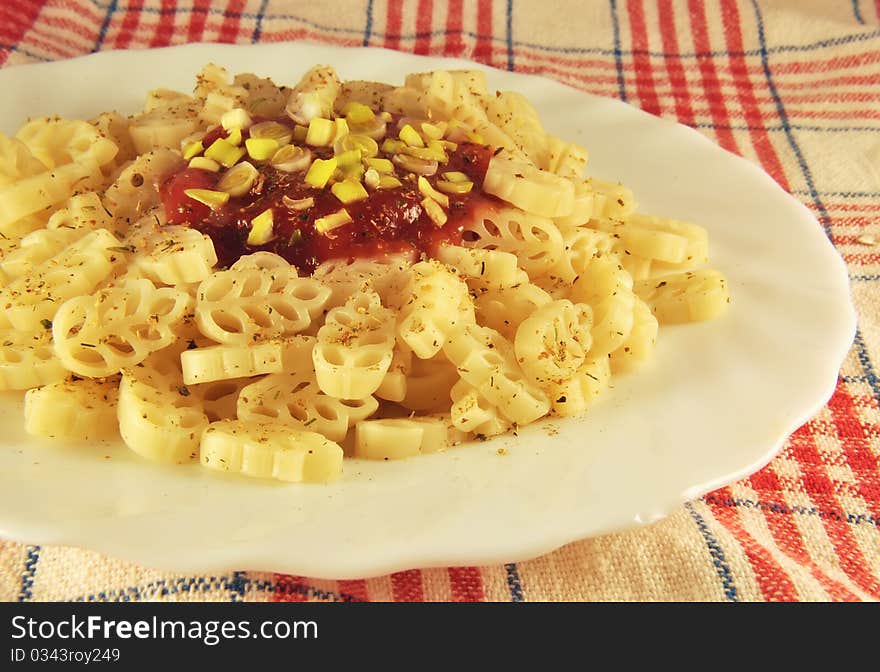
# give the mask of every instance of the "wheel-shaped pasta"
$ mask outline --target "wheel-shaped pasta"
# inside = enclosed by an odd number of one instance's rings
[[[436,355],[441,349],[447,337],[461,324],[475,321],[474,310],[467,286],[463,280],[436,261],[416,263],[412,268],[413,274],[406,293],[409,297],[399,313],[398,336],[419,358],[428,359]]]
[[[29,390],[25,396],[25,429],[30,435],[73,440],[88,440],[112,437],[118,435],[117,406],[119,391],[119,376],[105,379],[81,378],[74,376],[45,386]]]
[[[412,411],[425,412],[444,411],[448,410],[451,398],[450,393],[453,386],[459,379],[459,374],[455,366],[444,357],[442,352],[432,359],[425,359],[413,358],[406,380],[406,393],[403,399],[398,402],[401,406]]]
[[[591,356],[606,355],[614,351],[626,341],[633,327],[635,298],[632,279],[619,263],[615,255],[594,258],[586,267],[572,286],[569,294],[572,301],[587,304],[593,309],[593,320]]]
[[[354,456],[358,458],[378,460],[393,460],[440,451],[448,445],[448,434],[446,422],[439,418],[427,417],[416,417],[412,418],[395,418],[358,421],[355,430],[355,441]]]
[[[554,223],[561,229],[585,226],[593,216],[594,212],[595,193],[590,182],[578,180],[574,182],[574,199],[571,213],[567,215],[554,218]]]
[[[46,171],[46,167],[19,138],[11,138],[4,134],[0,133],[0,188],[23,178],[32,176]]]
[[[379,259],[356,259],[352,260],[340,259],[324,262],[315,269],[312,276],[326,285],[331,289],[331,296],[327,303],[327,308],[333,308],[343,304],[354,293],[368,289],[374,291],[379,295],[383,305],[398,310],[406,299],[406,289],[411,277],[411,255],[393,255]]]
[[[465,240],[467,245],[478,248],[497,250],[514,254],[521,268],[531,277],[540,276],[553,267],[564,253],[564,247],[562,235],[552,220],[541,216],[530,214],[514,208],[500,208],[496,210],[489,210],[465,225]]]
[[[28,234],[23,237],[16,248],[4,256],[0,262],[0,269],[7,284],[13,280],[31,274],[36,267],[60,252],[87,233],[86,229],[60,228],[58,229],[39,229]]]
[[[656,261],[665,262],[671,264],[680,264],[685,261],[688,249],[688,239],[683,236],[667,231],[637,225],[630,220],[618,220],[599,218],[591,221],[590,226],[611,235],[616,240],[615,249],[626,255],[633,255]]]
[[[615,240],[610,234],[590,228],[579,227],[563,229],[562,233],[564,248],[564,252],[553,267],[548,270],[546,277],[552,281],[556,280],[554,287],[565,292],[595,257],[609,255],[614,247]]]
[[[286,268],[239,268],[215,273],[202,282],[199,288],[196,309],[196,323],[204,335],[219,343],[231,345],[246,345],[258,340],[292,336],[307,329],[315,318],[322,313],[331,291],[317,279],[297,277],[295,267]]]
[[[38,173],[7,184],[0,187],[0,234],[9,235],[20,229],[19,222],[25,218],[49,211],[69,198],[75,189],[85,190],[98,187],[104,178],[99,164],[93,160],[87,159],[80,162],[61,165],[49,172]]]
[[[68,372],[56,356],[49,332],[45,329],[33,334],[23,334],[15,330],[5,329],[0,331],[0,385],[0,390],[23,390],[50,384],[62,380]]]
[[[585,304],[576,304],[564,299],[554,301],[539,308],[521,323],[517,330],[514,345],[517,361],[523,370],[536,384],[545,389],[555,381],[571,377],[584,362],[591,345],[592,310]]]
[[[208,468],[224,472],[230,472],[258,478],[270,478],[291,482],[328,482],[339,478],[342,472],[343,452],[340,446],[318,433],[305,430],[293,429],[288,425],[271,423],[249,425],[241,421],[232,420],[211,423],[204,432],[201,442],[201,463]]]
[[[610,382],[611,372],[608,356],[603,355],[594,359],[587,360],[572,377],[553,387],[551,391],[552,412],[556,415],[565,417],[581,414],[606,390]]]
[[[143,276],[160,285],[178,285],[201,282],[210,276],[217,259],[213,243],[209,237],[187,226],[165,226],[156,228],[151,232],[137,237],[136,247],[139,253],[134,264]]]
[[[545,290],[532,283],[523,283],[517,286],[479,293],[474,300],[478,322],[499,332],[509,341],[513,341],[518,327],[524,319],[533,313],[540,307],[551,302],[552,298]]]
[[[135,366],[124,371],[119,389],[119,399],[117,413],[120,434],[128,447],[145,458],[163,462],[185,463],[197,459],[201,434],[208,424],[208,419],[202,409],[198,396],[192,393],[183,383],[177,345],[158,353],[150,357],[143,367]]]
[[[489,402],[478,390],[464,380],[459,380],[452,388],[450,392],[452,401],[451,414],[451,420],[455,428],[463,432],[467,432],[479,437],[489,437],[504,433],[511,427],[511,422],[504,417],[493,403]]]
[[[399,402],[406,398],[407,390],[407,380],[412,368],[413,359],[411,349],[399,343],[394,347],[392,360],[379,388],[375,392],[375,396],[388,401]]]
[[[124,168],[116,179],[106,190],[104,197],[105,205],[121,227],[126,228],[127,224],[137,220],[150,210],[162,204],[158,189],[159,181],[181,162],[180,154],[169,149],[157,149],[139,155],[133,162]]]
[[[193,306],[189,294],[174,288],[156,288],[148,279],[126,281],[118,286],[100,290],[95,294],[76,297],[65,302],[59,309],[52,324],[53,338],[57,355],[66,368],[80,375],[92,377],[104,377],[141,362],[152,353],[167,347],[176,339],[175,328],[182,324]]]
[[[319,388],[313,371],[270,375],[245,387],[240,393],[237,406],[237,419],[249,422],[271,422],[318,432],[334,441],[343,441],[350,427],[374,414],[379,404],[372,395],[359,399],[341,400],[327,395]]]
[[[516,256],[510,253],[494,249],[470,248],[448,245],[442,245],[437,252],[437,258],[451,267],[454,272],[467,279],[469,286],[476,288],[486,288],[497,289],[511,287],[528,281],[528,276],[518,266]]]
[[[96,128],[84,121],[70,120],[55,117],[34,119],[25,124],[16,135],[45,166],[51,170],[67,164],[91,162],[101,166],[111,161],[116,156],[118,149],[112,141],[101,136]]]
[[[46,224],[46,228],[50,230],[65,230],[76,229],[81,230],[81,234],[100,228],[112,229],[115,225],[115,221],[105,208],[100,195],[94,191],[75,195],[68,199],[64,207],[53,213]]]
[[[622,184],[605,181],[594,177],[587,180],[595,194],[593,204],[593,216],[597,218],[624,219],[635,212],[637,205],[632,190]]]
[[[97,229],[72,243],[57,254],[34,267],[31,273],[15,280],[0,291],[0,305],[5,306],[4,315],[16,329],[29,332],[36,331],[50,321],[61,303],[71,298],[89,294],[124,260],[125,256],[118,240],[106,229]]]
[[[701,269],[662,276],[637,283],[635,290],[639,297],[645,301],[661,324],[670,324],[703,321],[714,319],[725,310],[730,300],[729,288],[726,278],[721,272],[714,269]]]
[[[549,400],[543,391],[528,380],[517,364],[513,346],[494,330],[473,324],[466,324],[452,334],[444,347],[444,353],[456,367],[461,378],[477,390],[480,395],[498,408],[507,419],[518,424],[527,424],[546,414],[549,409]]]
[[[658,321],[647,304],[640,298],[636,296],[634,307],[634,322],[633,327],[627,340],[611,354],[610,363],[612,372],[616,373],[630,370],[650,357],[655,345],[659,327]]]
[[[333,309],[328,313],[324,324],[317,333],[317,342],[312,354],[317,382],[324,394],[341,399],[362,399],[374,393],[381,385],[393,358],[394,336],[394,313],[383,306],[377,293],[370,291],[356,293],[342,306]]]
[[[685,221],[650,215],[633,213],[627,220],[628,224],[639,229],[681,236],[686,240],[686,248],[683,260],[677,263],[669,263],[662,260],[657,260],[652,263],[651,272],[653,276],[688,270],[708,262],[708,232],[701,226]]]
[[[184,382],[189,385],[275,373],[281,373],[284,369],[285,348],[283,340],[277,339],[270,341],[262,341],[241,345],[216,345],[185,350],[180,356]]]
[[[239,397],[242,390],[255,382],[255,378],[240,378],[215,381],[198,385],[188,386],[189,391],[199,399],[203,411],[210,422],[233,419],[237,418],[237,409]]]
[[[502,153],[490,160],[483,184],[484,191],[526,212],[539,216],[552,218],[570,215],[573,211],[575,194],[574,184],[570,180],[540,169],[529,163],[506,156]]]

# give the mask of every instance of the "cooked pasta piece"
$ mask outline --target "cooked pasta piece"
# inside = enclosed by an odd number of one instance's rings
[[[354,456],[365,459],[380,460],[400,459],[441,450],[448,445],[447,426],[442,419],[430,417],[394,418],[359,421],[356,426]]]
[[[30,435],[69,440],[92,440],[118,436],[117,407],[119,383],[119,375],[106,379],[81,378],[74,376],[45,386],[31,389],[25,394],[25,429]]]
[[[552,220],[541,216],[530,214],[514,208],[501,208],[496,210],[489,210],[465,226],[467,243],[475,247],[503,251],[515,255],[521,268],[531,277],[538,276],[546,272],[556,264],[565,251],[562,235]]]
[[[178,346],[151,356],[143,365],[124,370],[119,388],[118,419],[120,433],[126,445],[135,452],[146,458],[160,462],[183,463],[197,459],[201,434],[208,424],[208,419],[202,408],[198,395],[193,395],[182,379]]]
[[[175,328],[182,324],[192,306],[191,297],[187,294],[174,288],[157,288],[148,279],[126,281],[118,286],[99,290],[95,295],[84,295],[70,299],[60,307],[53,320],[52,329],[56,353],[66,368],[82,376],[104,377],[140,363],[152,353],[171,345],[176,339]]]
[[[412,267],[412,278],[406,292],[409,297],[399,313],[398,336],[419,358],[428,359],[436,355],[441,349],[448,335],[460,325],[474,321],[474,308],[464,281],[437,261],[420,262]]]
[[[393,313],[381,305],[381,300],[374,291],[354,293],[344,305],[333,309],[327,313],[324,325],[317,333],[317,342],[313,351],[314,369],[318,385],[325,394],[340,399],[362,399],[372,394],[380,387],[393,359],[394,335]]]
[[[234,420],[211,423],[204,432],[201,442],[201,463],[208,468],[223,472],[231,472],[259,478],[271,478],[291,482],[328,482],[338,478],[342,471],[343,452],[340,446],[317,432],[295,429],[283,424],[265,423],[254,425]]]
[[[231,345],[247,345],[257,340],[287,337],[304,331],[323,310],[330,296],[330,290],[316,279],[298,277],[295,268],[288,265],[269,268],[246,268],[242,266],[213,274],[199,285],[196,309],[196,322],[201,332],[216,342]]]
[[[125,252],[116,238],[105,229],[97,229],[75,241],[50,258],[35,266],[30,273],[14,280],[0,291],[0,305],[5,306],[4,315],[15,328],[24,331],[35,331],[50,322],[63,301],[90,294],[125,258]]]
[[[313,371],[268,375],[242,389],[237,406],[237,418],[251,423],[269,422],[307,429],[320,433],[334,441],[342,441],[352,426],[375,413],[379,404],[373,396],[344,400],[327,395],[319,387]]]

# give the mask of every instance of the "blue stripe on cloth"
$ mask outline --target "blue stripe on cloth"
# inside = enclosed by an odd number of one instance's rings
[[[17,45],[13,45],[2,43],[0,43],[0,50],[6,50],[12,52],[20,53],[30,58],[44,62],[50,62],[57,59],[50,58],[40,55],[23,48]]]
[[[795,155],[811,197],[819,212],[819,220],[825,230],[827,237],[831,240],[830,218],[823,202],[816,189],[810,169],[796,140],[792,131],[786,110],[773,80],[766,45],[763,16],[756,0],[750,0],[755,13],[759,42],[761,49],[761,61],[768,88],[785,131],[786,138]]]
[[[366,8],[365,28],[364,29],[363,46],[368,46],[372,34],[373,26],[373,0],[368,0]]]
[[[691,503],[686,503],[685,507],[693,519],[705,542],[722,585],[724,593],[729,601],[739,601],[738,591],[734,583],[732,571],[727,563],[722,547],[711,532],[704,518],[699,514]]]
[[[880,382],[874,369],[864,340],[860,329],[857,328],[854,340],[854,345],[857,357],[859,361],[867,382],[871,389],[876,400],[880,405]]]
[[[868,32],[864,31],[801,45],[782,45],[765,49],[756,49],[741,51],[719,51],[673,53],[638,50],[638,54],[645,54],[657,58],[694,58],[740,56],[760,56],[765,51],[771,54],[789,52],[801,52],[865,41],[880,37],[880,28]],[[363,35],[363,30],[319,24],[297,15],[269,13],[265,18],[270,20],[295,21],[316,30],[353,35]],[[513,45],[551,52],[561,53],[615,55],[619,51],[600,48],[559,47],[516,40]],[[413,40],[419,37],[442,37],[452,33],[445,29],[438,29],[425,33],[407,33],[394,36],[404,40]],[[221,9],[209,8],[207,14],[252,20],[256,19],[256,14],[245,12],[227,12]],[[149,14],[181,14],[192,13],[190,8],[167,8],[145,7],[140,11]],[[506,43],[506,38],[490,36],[469,32],[462,32],[463,36],[485,39],[502,44]],[[118,4],[118,0],[107,3],[91,0],[98,9],[107,9]],[[386,34],[376,32],[371,35],[383,39]],[[634,52],[620,50],[621,55],[630,55]]]
[[[506,29],[507,51],[507,68],[510,72],[514,70],[514,53],[512,33],[513,15],[513,0],[507,0],[506,13]]]
[[[113,16],[116,11],[118,3],[118,0],[111,0],[111,1],[106,8],[107,12],[104,20],[99,32],[96,43],[92,50],[93,53],[100,50],[104,42],[111,21]]]
[[[19,602],[24,602],[29,601],[33,598],[32,590],[40,554],[41,546],[28,546],[23,570],[21,578],[19,594],[17,600]]]
[[[708,504],[753,509],[788,515],[793,514],[813,516],[823,519],[830,519],[854,525],[866,524],[875,527],[880,527],[880,521],[871,514],[855,514],[832,510],[796,505],[774,504],[757,500],[742,498],[720,497],[712,495],[707,495],[702,499]]]
[[[748,131],[758,131],[783,132],[787,129],[782,125],[756,125],[716,124],[708,122],[694,124],[696,128],[701,128],[715,130]],[[793,124],[789,124],[789,129],[794,130],[812,132],[829,132],[833,133],[840,132],[880,132],[880,125],[876,126],[846,126],[824,127]]]
[[[854,16],[858,23],[863,25],[866,23],[861,13],[860,5],[858,0],[852,0],[853,12]]]
[[[158,580],[137,586],[132,586],[115,590],[109,590],[72,598],[69,601],[80,602],[111,601],[120,602],[140,601],[158,597],[191,593],[203,593],[211,591],[231,591],[230,599],[235,602],[241,601],[248,592],[276,593],[279,589],[277,582],[273,580],[250,579],[245,572],[234,572],[228,576],[181,577],[169,580]],[[305,584],[298,583],[281,588],[282,592],[290,594],[298,594],[323,600],[341,602],[355,601],[351,595],[324,590]]]
[[[234,571],[231,580],[227,583],[227,588],[230,592],[230,602],[241,602],[244,598],[247,587],[247,581],[245,572],[239,571]]]
[[[509,563],[504,565],[506,573],[507,582],[512,602],[522,602],[524,598],[522,586],[517,567],[515,563]]]
[[[262,31],[262,24],[268,4],[269,0],[262,0],[261,4],[258,10],[255,26],[251,40],[252,43],[257,43],[260,39]]]
[[[880,192],[872,191],[817,191],[822,197],[845,198],[856,199],[863,198],[880,198]],[[794,190],[792,194],[809,195],[809,192],[801,190]]]
[[[622,101],[627,101],[627,96],[625,88],[625,83],[622,56],[620,30],[616,0],[609,0],[613,31],[614,48],[613,53],[615,60],[617,75],[619,92],[619,96]]]

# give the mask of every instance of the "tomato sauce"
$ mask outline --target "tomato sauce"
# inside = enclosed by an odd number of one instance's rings
[[[464,173],[474,184],[470,194],[450,195],[446,223],[440,228],[428,217],[421,205],[422,196],[417,187],[415,176],[398,174],[402,187],[371,192],[367,199],[344,205],[327,189],[315,189],[303,182],[304,172],[286,173],[267,165],[259,165],[260,174],[252,189],[242,197],[232,198],[222,207],[214,210],[186,196],[185,189],[214,189],[222,174],[184,167],[165,177],[160,189],[169,224],[184,224],[200,230],[213,240],[220,266],[229,266],[242,256],[261,250],[273,252],[283,257],[304,273],[311,273],[320,262],[332,259],[381,256],[390,253],[413,251],[431,256],[441,242],[461,243],[463,226],[487,200],[481,188],[492,153],[491,147],[462,142],[440,168],[437,176],[427,178],[433,185],[443,172],[456,171]],[[273,210],[274,238],[265,245],[249,247],[246,243],[252,220],[269,208]],[[344,206],[353,221],[323,234],[315,229],[315,220],[338,211]],[[301,212],[284,206],[284,197],[294,200],[311,197],[315,205]],[[312,154],[321,158],[323,152],[319,149]]]

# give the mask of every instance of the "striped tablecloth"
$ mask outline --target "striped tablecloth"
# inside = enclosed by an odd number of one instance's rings
[[[878,600],[880,592],[880,294],[880,158],[880,0],[613,0],[588,2],[343,0],[333,3],[286,0],[3,0],[0,4],[0,65],[5,66],[67,58],[99,50],[147,48],[194,41],[250,43],[301,39],[343,45],[372,45],[425,54],[460,56],[507,69],[541,74],[593,93],[614,97],[696,128],[723,147],[752,160],[813,211],[848,264],[860,326],[829,405],[790,438],[781,454],[763,471],[688,504],[667,519],[648,528],[577,542],[536,560],[498,566],[414,570],[366,580],[332,581],[240,571],[217,576],[184,576],[157,572],[83,550],[0,542],[0,600],[436,600],[731,600]]]

